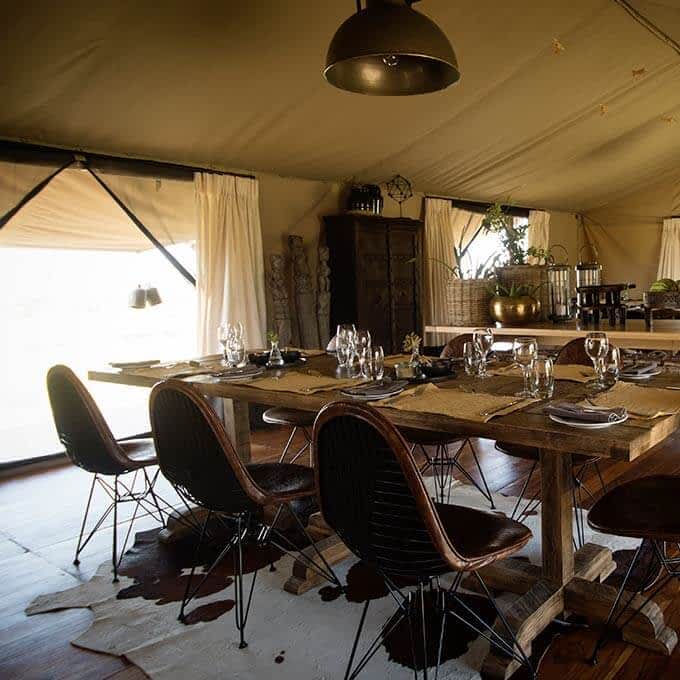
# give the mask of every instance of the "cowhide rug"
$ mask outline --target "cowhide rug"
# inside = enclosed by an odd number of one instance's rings
[[[69,608],[90,608],[94,614],[92,626],[72,643],[82,648],[124,657],[152,678],[162,680],[225,678],[248,680],[267,678],[286,680],[342,678],[365,600],[371,600],[358,655],[395,614],[396,606],[380,577],[354,558],[334,567],[337,574],[348,587],[344,593],[326,583],[298,597],[283,591],[283,584],[290,572],[291,558],[260,550],[248,550],[245,569],[250,575],[259,568],[246,634],[250,646],[240,651],[234,622],[231,560],[227,559],[205,585],[201,596],[189,605],[186,625],[176,619],[195,551],[195,537],[191,536],[171,545],[162,544],[157,541],[158,529],[138,533],[133,547],[123,556],[119,584],[112,584],[109,564],[103,564],[91,581],[62,592],[38,597],[27,609],[29,616]],[[446,624],[442,667],[438,677],[452,679],[477,678],[489,644],[450,617]],[[399,626],[366,667],[362,677],[388,680],[414,677],[408,626]],[[593,534],[586,528],[586,539],[620,551],[621,562],[628,558],[637,541]],[[450,502],[485,508],[482,496],[471,486],[455,484]],[[535,537],[520,554],[535,563],[540,563],[540,514],[526,520]],[[477,594],[465,593],[466,603],[490,624],[495,616],[488,602]],[[433,615],[426,618],[432,647],[427,658],[435,658],[439,631],[439,619]],[[558,629],[551,626],[534,646],[534,661],[538,661]],[[494,499],[498,509],[510,515],[515,499],[496,495]],[[208,566],[218,546],[200,554],[198,564]],[[505,594],[497,600],[506,608],[515,596]],[[245,589],[250,587],[250,576],[246,576]],[[268,569],[274,559],[277,571]]]

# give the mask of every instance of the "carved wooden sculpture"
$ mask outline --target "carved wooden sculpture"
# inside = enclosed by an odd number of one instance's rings
[[[278,334],[280,346],[285,347],[291,343],[291,316],[289,292],[286,277],[286,257],[281,254],[272,254],[270,257],[270,267],[269,278],[273,307],[273,330]]]
[[[320,345],[314,292],[307,257],[304,250],[302,236],[290,235],[288,241],[291,254],[295,301],[300,343],[303,348],[316,348]]]
[[[330,280],[329,251],[328,247],[320,246],[318,252],[318,266],[317,277],[318,283],[317,306],[318,328],[321,348],[325,348],[328,344],[330,340]]]

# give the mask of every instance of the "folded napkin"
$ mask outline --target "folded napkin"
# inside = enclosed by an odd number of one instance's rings
[[[347,388],[342,390],[342,393],[353,396],[365,396],[392,395],[402,390],[408,385],[408,381],[394,381],[388,380],[375,383],[369,383],[355,387]]]
[[[243,367],[226,368],[222,370],[211,372],[210,374],[215,377],[231,377],[255,375],[263,373],[264,369],[261,367],[253,364],[249,364]]]
[[[337,335],[334,335],[331,339],[327,345],[326,350],[328,352],[336,352],[337,350]]]
[[[644,362],[639,362],[629,365],[625,363],[620,375],[627,376],[642,376],[653,372],[657,370],[658,364],[656,361],[648,361]]]
[[[622,407],[610,408],[595,408],[564,401],[559,401],[547,405],[544,409],[545,413],[559,417],[568,420],[590,423],[599,423],[616,422],[625,418],[627,414],[626,409]]]

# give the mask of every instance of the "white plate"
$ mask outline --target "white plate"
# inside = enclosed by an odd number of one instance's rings
[[[639,375],[620,373],[620,379],[625,381],[632,380],[632,381],[639,380],[646,380],[663,372],[662,369],[657,369],[657,370]]]
[[[595,423],[567,420],[551,414],[549,414],[549,418],[553,421],[567,426],[582,429],[603,429],[623,423],[628,419],[629,415],[627,414],[621,419],[613,422]]]

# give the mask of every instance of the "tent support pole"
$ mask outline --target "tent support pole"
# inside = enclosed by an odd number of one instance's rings
[[[121,200],[99,176],[88,167],[86,166],[87,171],[91,174],[98,183],[143,234],[163,255],[173,266],[191,285],[196,286],[196,279],[165,247],[138,218]]]
[[[71,159],[48,176],[26,193],[20,201],[12,208],[0,217],[0,229],[2,229],[22,208],[47,187],[52,180],[64,170],[72,165],[75,161]]]

